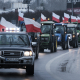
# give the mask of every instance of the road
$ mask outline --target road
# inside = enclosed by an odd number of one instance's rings
[[[31,76],[27,75],[25,69],[0,69],[0,80],[80,80],[80,47],[77,49],[76,47],[75,49],[71,48],[68,50],[66,50],[58,49],[58,51],[54,53],[50,53],[49,50],[45,50],[44,53],[39,53],[39,59],[35,60],[35,71],[33,76]]]

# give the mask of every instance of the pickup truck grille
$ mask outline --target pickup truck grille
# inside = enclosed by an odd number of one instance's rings
[[[2,51],[2,56],[7,57],[11,57],[15,56],[18,57],[23,56],[23,52],[21,51]]]

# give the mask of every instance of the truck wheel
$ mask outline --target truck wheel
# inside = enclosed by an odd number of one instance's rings
[[[54,52],[58,51],[57,50],[57,39],[54,43]]]
[[[54,44],[52,42],[51,47],[51,52],[54,52]]]
[[[39,53],[39,46],[37,46],[36,51],[36,55],[35,59],[38,59]]]
[[[34,64],[32,65],[27,67],[26,65],[26,71],[28,75],[33,75],[34,73]]]

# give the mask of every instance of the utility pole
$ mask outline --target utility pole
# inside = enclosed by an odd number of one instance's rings
[[[72,17],[73,15],[73,0],[71,0],[72,6]]]
[[[39,7],[39,0],[37,0],[37,7]]]
[[[23,4],[28,4],[28,8],[27,6],[28,10],[28,15],[29,13],[29,5],[31,0],[23,0]]]

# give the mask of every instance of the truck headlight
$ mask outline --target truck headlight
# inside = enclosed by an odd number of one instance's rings
[[[1,55],[1,50],[0,52],[0,57]]]
[[[79,35],[79,33],[76,34]]]
[[[24,54],[24,56],[32,56],[32,51],[25,51]]]

